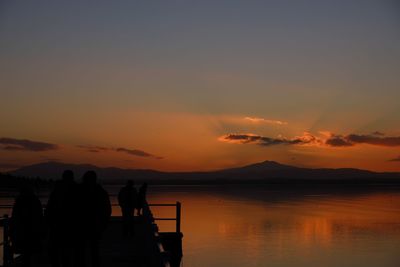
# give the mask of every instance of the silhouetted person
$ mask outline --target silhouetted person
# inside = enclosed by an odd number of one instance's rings
[[[77,208],[79,204],[76,198],[78,192],[77,185],[74,180],[74,175],[72,171],[68,170],[63,171],[62,180],[56,183],[56,185],[49,198],[45,214],[49,232],[49,250],[52,267],[65,266],[71,266],[73,262],[74,252],[74,242],[76,241],[77,233],[77,226],[79,218],[77,218]]]
[[[139,189],[138,194],[138,198],[137,205],[138,215],[142,215],[143,208],[146,201],[147,187],[147,183],[143,183],[141,187]]]
[[[118,195],[118,202],[122,212],[123,222],[123,236],[130,236],[134,235],[134,212],[137,205],[137,201],[138,197],[137,192],[134,186],[134,182],[132,180],[128,180],[126,186],[122,187]]]
[[[36,195],[35,195],[31,186],[26,185],[22,187],[20,194],[16,199],[14,205],[13,205],[10,229],[10,234],[13,250],[14,248],[14,253],[21,254],[23,266],[30,266],[31,262],[32,254],[40,251],[41,245],[41,241],[43,237],[43,215],[41,202]]]
[[[85,262],[87,251],[89,251],[90,255],[91,266],[95,267],[100,265],[98,244],[104,230],[105,230],[111,215],[111,203],[108,194],[100,185],[96,183],[97,177],[96,173],[93,171],[89,171],[84,174],[82,183],[80,187],[79,200],[80,198],[80,217],[81,221],[80,230],[80,239],[78,240],[77,253],[78,253],[77,262],[77,266],[85,266]]]

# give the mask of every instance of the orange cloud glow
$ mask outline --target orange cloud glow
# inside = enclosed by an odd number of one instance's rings
[[[263,123],[268,124],[283,125],[287,125],[288,123],[283,121],[277,120],[273,120],[261,118],[255,117],[245,117],[244,119],[253,123]]]
[[[382,134],[355,134],[341,135],[328,132],[321,132],[322,137],[314,135],[308,132],[304,132],[303,135],[292,138],[278,137],[277,138],[262,136],[254,134],[229,134],[219,137],[218,140],[226,142],[245,144],[251,143],[263,146],[268,146],[284,144],[289,145],[310,145],[315,146],[338,147],[350,147],[362,144],[364,144],[387,147],[395,147],[400,146],[400,136],[387,137]]]

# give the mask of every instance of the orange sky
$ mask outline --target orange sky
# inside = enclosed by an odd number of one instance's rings
[[[26,130],[34,133],[29,136],[17,135],[10,132],[7,136],[14,136],[15,140],[28,139],[34,142],[42,142],[56,145],[58,147],[36,151],[29,150],[31,145],[16,144],[19,149],[7,149],[7,140],[1,142],[0,157],[4,163],[22,165],[53,160],[72,163],[89,163],[101,166],[114,166],[126,168],[147,168],[176,171],[199,170],[210,170],[243,165],[265,160],[272,160],[297,166],[312,167],[352,167],[383,171],[400,171],[400,162],[390,160],[399,156],[398,144],[384,146],[379,144],[356,143],[346,146],[332,146],[325,143],[333,134],[326,131],[313,133],[302,131],[311,127],[285,120],[267,119],[251,120],[245,115],[199,115],[180,113],[169,113],[121,111],[113,114],[99,114],[95,117],[81,118],[77,121],[81,126],[74,123],[76,128],[65,127],[66,121],[36,122],[35,126]],[[228,133],[245,135],[269,138],[283,143],[266,145],[261,141],[225,140]],[[367,135],[381,141],[393,137],[386,135],[368,133]],[[349,132],[340,133],[343,140]],[[294,141],[302,140],[306,143],[291,143]],[[9,169],[6,164],[2,169]]]
[[[266,160],[307,167],[352,167],[383,171],[400,171],[400,44],[398,6],[385,1],[368,1],[361,5],[356,1],[314,3],[311,8],[307,1],[294,1],[290,6],[278,1],[245,2],[225,1],[201,1],[195,5],[180,1],[147,3],[126,2],[114,3],[105,1],[94,5],[81,2],[56,3],[46,0],[39,3],[4,2],[0,4],[0,136],[0,170],[8,170],[23,165],[52,160],[129,168],[150,168],[162,170],[210,170],[243,165]]]

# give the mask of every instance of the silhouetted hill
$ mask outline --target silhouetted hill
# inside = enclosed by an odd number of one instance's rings
[[[105,180],[123,180],[136,177],[142,177],[145,179],[157,176],[160,172],[151,170],[147,170],[123,169],[119,168],[111,167],[104,168],[89,164],[72,164],[57,162],[45,162],[43,163],[35,164],[23,167],[11,172],[14,175],[19,176],[36,177],[40,177],[46,179],[60,179],[63,171],[68,169],[73,170],[77,181],[86,171],[91,170],[95,171],[98,175],[100,179]]]
[[[74,171],[78,181],[85,171],[90,170],[96,171],[101,181],[107,183],[119,183],[123,182],[127,179],[134,179],[137,181],[158,181],[164,183],[177,183],[181,182],[188,183],[245,183],[260,182],[287,183],[295,181],[310,181],[314,182],[329,181],[352,181],[387,182],[400,181],[400,173],[381,173],[357,169],[347,168],[332,169],[326,168],[313,169],[296,167],[282,164],[272,161],[266,161],[241,167],[207,172],[164,172],[152,170],[138,169],[124,169],[112,167],[106,168],[99,167],[87,164],[69,164],[57,162],[49,162],[30,165],[11,172],[13,175],[29,177],[40,177],[44,179],[59,179],[63,170],[70,169]]]
[[[49,181],[38,178],[16,176],[11,174],[0,173],[0,187],[3,194],[5,192],[4,191],[16,189],[18,190],[23,186],[30,185],[34,187],[39,188],[39,187],[43,188],[51,184]]]

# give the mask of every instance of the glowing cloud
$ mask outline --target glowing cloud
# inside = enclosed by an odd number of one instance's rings
[[[283,125],[287,125],[288,123],[283,121],[275,120],[271,120],[262,118],[254,117],[245,117],[244,119],[253,123],[263,123],[268,124]]]
[[[291,145],[308,145],[317,146],[340,147],[349,147],[357,145],[364,144],[379,146],[392,147],[400,146],[400,136],[388,137],[381,133],[377,134],[376,133],[363,135],[356,134],[342,135],[335,134],[328,132],[320,132],[321,137],[316,136],[306,131],[302,136],[297,136],[290,139],[282,137],[274,138],[256,135],[254,134],[231,134],[225,135],[219,138],[220,141],[243,144],[252,143],[264,146],[278,145],[282,144]]]
[[[262,136],[253,134],[230,134],[222,136],[218,139],[221,141],[233,143],[245,144],[252,143],[264,146],[268,146],[284,144],[289,145],[299,145],[314,144],[318,144],[322,141],[319,139],[307,132],[306,132],[301,136],[297,136],[291,139],[289,139],[282,137],[275,138],[267,137]]]

